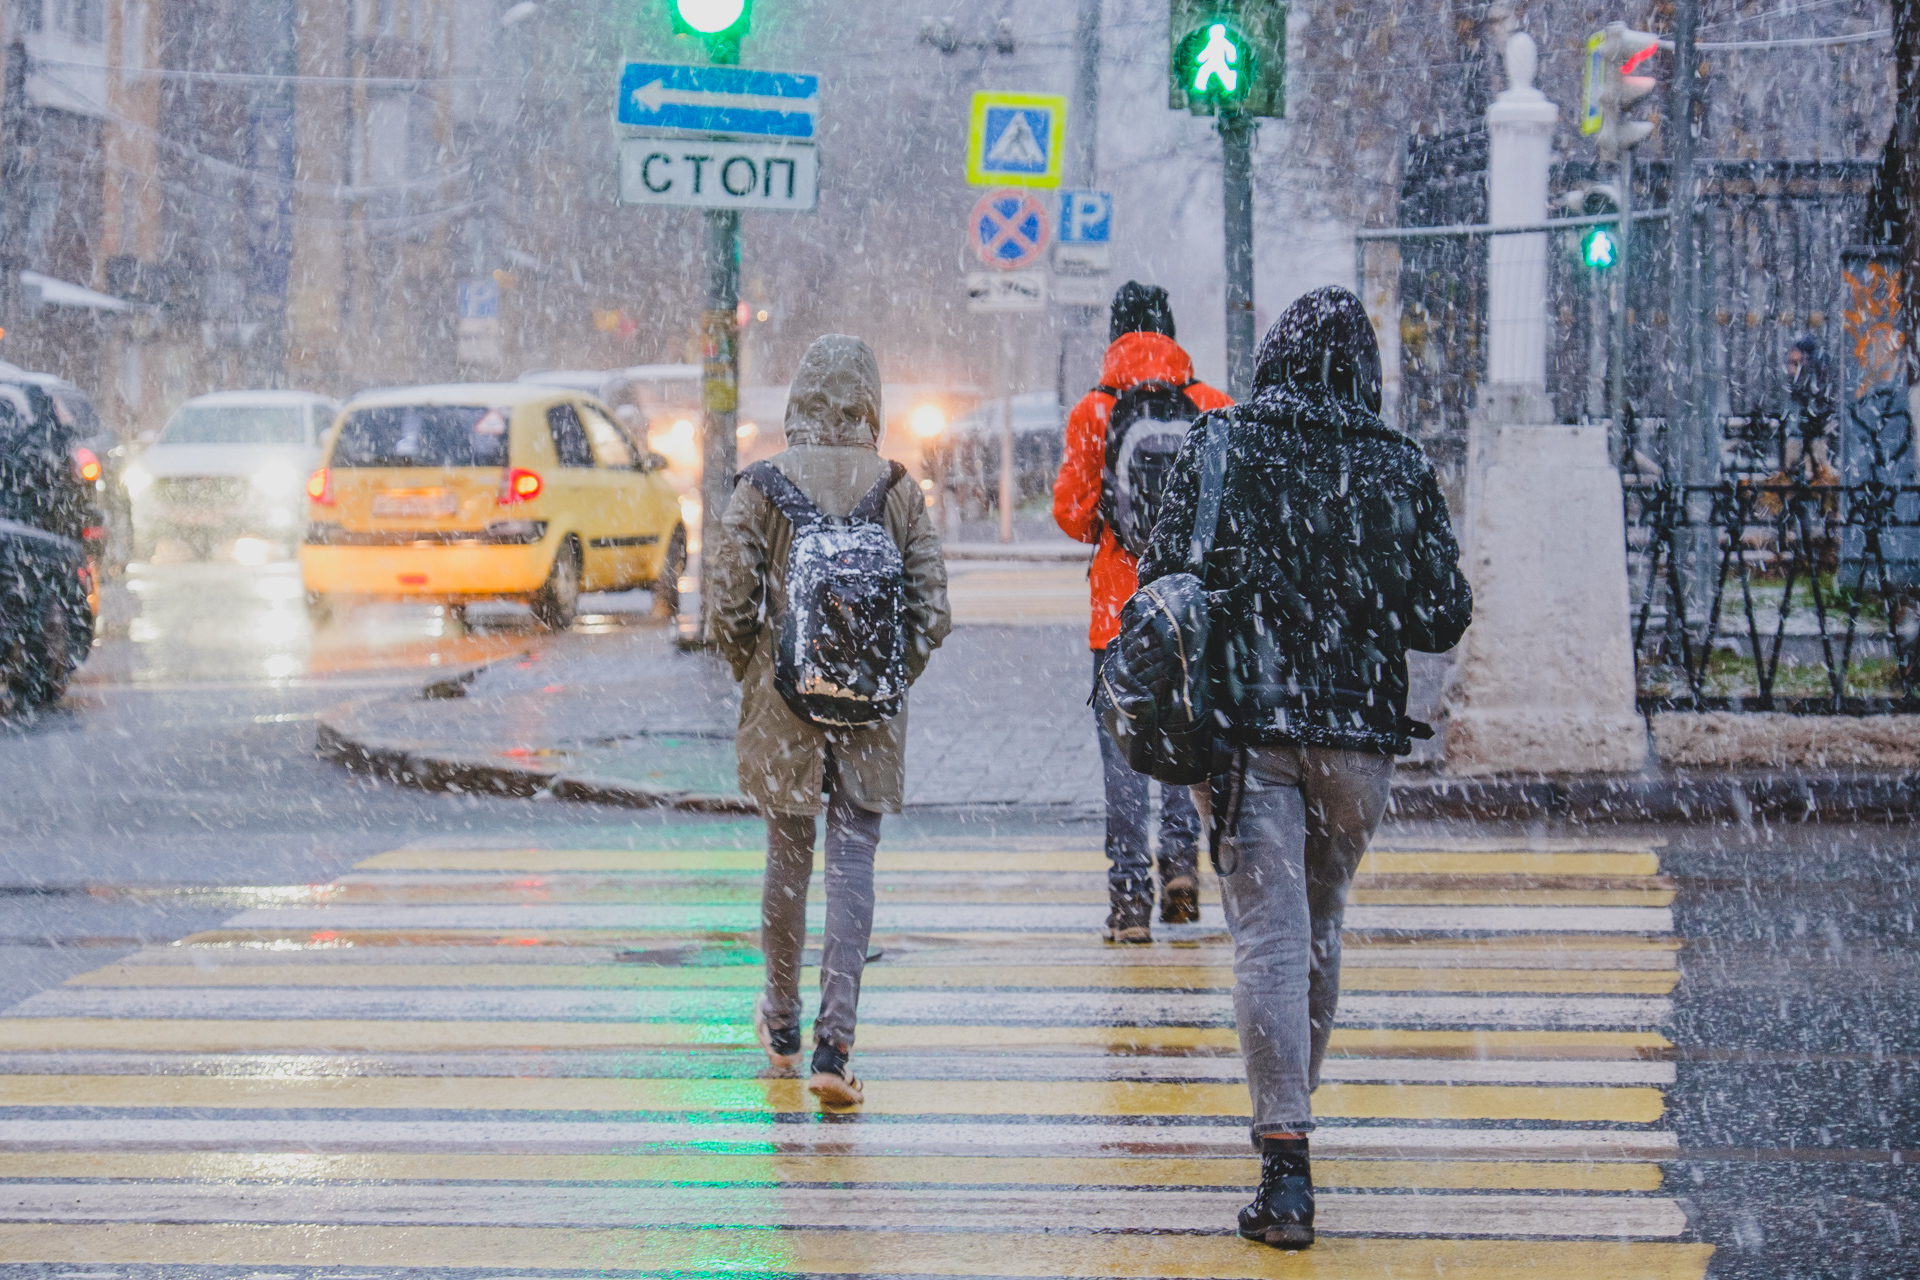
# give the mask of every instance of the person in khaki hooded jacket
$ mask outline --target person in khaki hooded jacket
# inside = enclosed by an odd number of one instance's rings
[[[793,530],[786,519],[752,484],[738,483],[722,522],[728,536],[712,557],[710,627],[743,690],[736,744],[740,787],[766,812],[769,856],[763,884],[762,925],[767,981],[755,1008],[755,1030],[774,1067],[788,1070],[798,1064],[801,1043],[799,979],[817,814],[826,812],[826,919],[810,1089],[825,1101],[846,1106],[862,1101],[862,1087],[847,1065],[854,1040],[858,995],[874,915],[873,864],[882,813],[899,813],[903,799],[907,709],[883,724],[861,729],[827,729],[801,719],[789,709],[774,684],[775,650]],[[875,356],[863,340],[829,333],[808,347],[792,384],[785,418],[786,449],[770,461],[829,517],[844,518],[889,469],[877,452],[883,425],[880,376]],[[916,680],[951,626],[944,559],[921,490],[908,478],[889,490],[882,521],[902,555],[909,631],[908,675]]]

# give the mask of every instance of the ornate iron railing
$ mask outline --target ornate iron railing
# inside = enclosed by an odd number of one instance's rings
[[[1630,558],[1637,584],[1633,629],[1643,710],[1747,710],[1851,714],[1920,710],[1920,487],[1871,482],[1853,485],[1737,480],[1708,485],[1626,484]]]
[[[1721,420],[1718,483],[1686,485],[1661,473],[1658,459],[1672,459],[1664,423],[1623,415],[1619,458],[1625,490],[1629,571],[1634,591],[1633,634],[1642,710],[1754,710],[1838,714],[1920,711],[1920,484],[1915,483],[1913,426],[1903,386],[1891,383],[1860,388],[1840,404],[1814,397],[1785,413],[1757,409]]]

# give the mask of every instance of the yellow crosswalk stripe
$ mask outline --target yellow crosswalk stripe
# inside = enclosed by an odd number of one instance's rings
[[[83,1263],[225,1266],[321,1266],[557,1268],[769,1274],[905,1274],[954,1276],[1187,1277],[1241,1280],[1397,1277],[1440,1274],[1452,1280],[1536,1280],[1543,1274],[1631,1276],[1639,1280],[1695,1280],[1705,1274],[1710,1245],[1479,1240],[1328,1240],[1291,1256],[1217,1236],[1080,1236],[957,1232],[793,1231],[434,1227],[430,1226],[276,1227],[0,1223],[0,1263]]]
[[[511,1153],[413,1154],[390,1153],[40,1152],[9,1152],[6,1173],[14,1179],[118,1179],[304,1182],[353,1181],[501,1181],[819,1184],[1047,1185],[1052,1186],[1244,1187],[1258,1180],[1258,1158],[1180,1158],[968,1156],[923,1157],[717,1154],[593,1155]],[[1648,1193],[1660,1190],[1663,1175],[1659,1165],[1634,1162],[1403,1160],[1315,1160],[1315,1184],[1330,1188],[1563,1191]]]
[[[1609,877],[1652,876],[1658,872],[1658,856],[1650,852],[1563,852],[1393,851],[1374,849],[1364,855],[1358,869],[1361,875],[1407,874],[1604,876]]]

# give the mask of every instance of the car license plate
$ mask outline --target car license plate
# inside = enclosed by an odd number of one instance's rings
[[[457,502],[454,496],[443,490],[389,490],[375,496],[372,503],[372,514],[376,516],[421,518],[453,516],[457,510]]]

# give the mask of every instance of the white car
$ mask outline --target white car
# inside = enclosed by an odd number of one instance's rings
[[[148,558],[160,536],[183,539],[199,555],[208,555],[216,542],[247,535],[288,543],[298,542],[306,502],[305,483],[317,463],[322,438],[340,408],[337,401],[309,392],[263,390],[218,392],[190,399],[175,412],[161,431],[126,470],[124,480],[131,503],[137,557]]]

